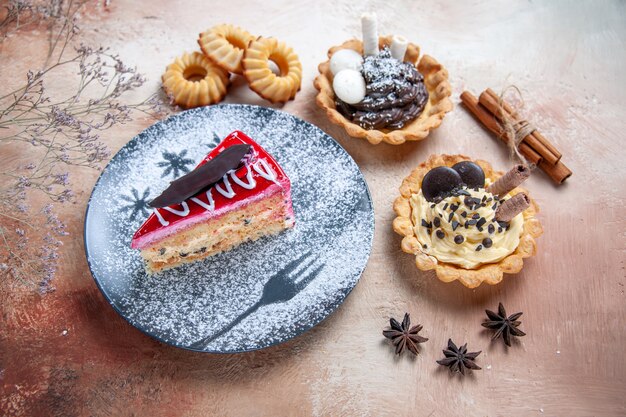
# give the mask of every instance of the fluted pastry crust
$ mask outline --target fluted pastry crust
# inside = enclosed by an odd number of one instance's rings
[[[229,73],[213,63],[201,53],[195,52],[190,54],[185,53],[166,68],[166,72],[162,76],[163,87],[167,94],[172,97],[176,104],[185,108],[190,108],[217,103],[223,99],[230,83],[229,78]],[[192,76],[199,79],[195,81],[189,80]]]
[[[259,37],[248,44],[242,61],[243,67],[243,73],[249,84],[251,89],[265,99],[273,103],[284,102],[295,98],[296,93],[301,89],[302,67],[298,57],[292,48],[274,38]],[[269,60],[275,61],[280,70],[280,75],[273,74],[269,66]]]
[[[425,54],[418,60],[421,49],[416,45],[409,42],[404,61],[416,64],[416,68],[424,77],[424,82],[429,95],[428,101],[420,116],[400,129],[392,130],[385,129],[377,130],[367,130],[345,118],[336,108],[335,101],[335,96],[332,86],[333,77],[330,68],[330,57],[339,49],[352,49],[362,54],[363,45],[360,40],[353,39],[345,42],[341,45],[330,48],[328,52],[329,60],[322,63],[317,67],[320,73],[314,81],[314,85],[319,92],[316,98],[317,105],[325,110],[328,117],[333,123],[343,127],[350,136],[357,138],[363,138],[374,144],[385,142],[396,145],[409,141],[418,141],[426,138],[430,131],[438,127],[446,113],[452,110],[452,102],[449,98],[451,94],[451,87],[448,81],[448,71],[433,58]],[[392,35],[379,38],[379,47],[391,45]]]
[[[411,213],[410,196],[420,191],[423,177],[433,168],[440,166],[452,166],[457,163],[471,159],[463,155],[433,155],[426,161],[413,170],[409,176],[404,179],[400,188],[400,196],[394,201],[394,210],[397,216],[393,222],[393,230],[403,237],[401,247],[404,252],[415,255],[416,265],[421,271],[435,270],[437,276],[441,281],[448,282],[458,280],[468,288],[474,288],[485,282],[492,285],[501,282],[504,273],[512,274],[521,271],[524,259],[536,254],[536,239],[544,232],[539,221],[535,216],[539,209],[535,201],[531,198],[530,207],[523,212],[524,224],[519,244],[515,251],[497,263],[485,264],[473,269],[466,269],[456,265],[438,261],[435,257],[424,253],[415,235]],[[475,161],[483,170],[485,177],[493,181],[502,176],[503,172],[493,170],[488,162],[481,160]],[[517,187],[509,193],[515,195],[522,192],[528,194],[527,190]]]
[[[199,34],[198,43],[204,54],[215,63],[227,71],[238,74],[242,74],[243,70],[241,63],[245,48],[255,37],[242,28],[228,24],[219,24]]]

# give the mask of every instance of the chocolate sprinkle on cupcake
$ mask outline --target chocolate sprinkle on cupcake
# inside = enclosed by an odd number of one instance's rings
[[[456,221],[452,221],[451,226],[452,224],[452,230],[454,231],[459,227],[460,223]]]
[[[483,239],[482,243],[485,248],[489,248],[491,247],[493,242],[492,241],[489,237]]]
[[[456,244],[460,244],[464,242],[464,237],[461,235],[456,235],[454,239],[454,241]]]
[[[495,232],[495,228],[493,224],[490,224],[488,227],[488,233],[493,234]]]
[[[482,249],[482,245],[479,244],[476,248],[475,250],[477,251],[481,251]]]
[[[435,218],[434,218],[433,222],[434,226],[438,228],[439,227],[441,226],[441,222],[439,218],[437,217]]]
[[[436,236],[441,239],[443,239],[445,236],[444,232],[442,230],[438,229],[436,232]]]

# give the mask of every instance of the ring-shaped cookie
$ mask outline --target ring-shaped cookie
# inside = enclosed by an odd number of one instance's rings
[[[191,54],[185,53],[166,68],[166,72],[162,76],[163,87],[167,94],[172,97],[176,104],[185,108],[190,108],[217,103],[223,99],[230,83],[229,73],[198,52],[194,52]]]
[[[253,91],[272,103],[285,102],[294,98],[301,85],[302,67],[297,55],[290,46],[273,38],[266,38],[260,37],[250,43],[246,49],[242,63],[244,69],[243,73]],[[268,61],[272,61],[279,67],[280,75],[273,74]]]
[[[244,52],[247,46],[255,37],[240,27],[227,24],[220,24],[209,29],[199,35],[198,43],[204,54],[208,57],[215,63],[227,71],[238,74],[242,74],[243,69],[241,63]]]

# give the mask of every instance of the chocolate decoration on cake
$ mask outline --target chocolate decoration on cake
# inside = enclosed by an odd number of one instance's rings
[[[180,203],[189,198],[222,179],[225,174],[241,165],[243,159],[251,150],[251,145],[234,145],[227,148],[205,164],[200,166],[182,177],[172,181],[166,190],[160,195],[148,204],[154,208],[160,208],[169,206],[173,204]]]

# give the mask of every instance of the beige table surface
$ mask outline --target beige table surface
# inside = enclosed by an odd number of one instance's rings
[[[287,343],[263,351],[234,355],[197,354],[160,344],[124,322],[104,300],[87,269],[82,240],[84,207],[98,172],[78,171],[78,202],[63,209],[71,234],[65,243],[55,292],[43,297],[3,283],[1,295],[0,415],[40,416],[611,416],[626,415],[626,290],[625,144],[626,2],[363,1],[161,1],[113,1],[106,10],[100,2],[81,14],[82,41],[109,46],[151,80],[137,95],[145,96],[158,87],[163,67],[184,50],[195,51],[197,33],[215,23],[236,22],[255,34],[272,35],[295,47],[305,70],[301,93],[282,109],[319,126],[342,144],[361,167],[372,192],[376,216],[376,230],[372,253],[366,270],[353,292],[334,314],[311,331]],[[529,116],[560,149],[575,175],[558,188],[539,172],[526,184],[541,207],[540,218],[545,229],[537,256],[527,261],[523,271],[498,285],[469,290],[457,283],[443,284],[433,274],[416,271],[412,258],[399,250],[400,238],[391,231],[392,205],[401,179],[432,153],[460,153],[490,161],[500,170],[510,166],[505,148],[478,125],[458,103],[461,90],[500,89],[508,83],[522,88]],[[373,146],[351,138],[329,122],[314,103],[313,79],[328,47],[360,34],[359,15],[364,11],[377,11],[382,33],[401,33],[444,64],[450,72],[455,109],[426,141],[398,146]],[[45,45],[45,33],[31,32],[9,39],[1,49],[0,70],[3,85],[17,85],[26,69],[39,65]],[[381,333],[391,316],[399,318],[406,310],[424,326],[423,334],[430,338],[419,357],[395,356]],[[480,325],[486,308],[495,309],[500,300],[511,312],[524,311],[522,329],[529,334],[509,349],[491,341]],[[484,368],[463,380],[434,363],[449,337],[482,352],[477,362]],[[107,143],[114,152],[152,121],[142,119],[106,132]],[[226,102],[267,105],[237,79]],[[0,161],[18,157],[4,154]]]

